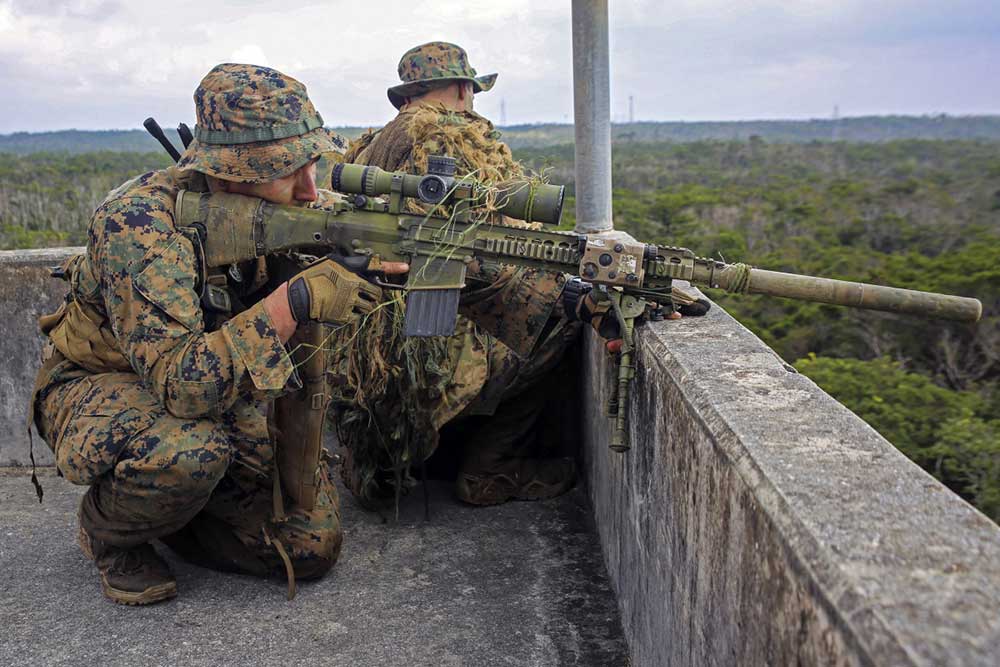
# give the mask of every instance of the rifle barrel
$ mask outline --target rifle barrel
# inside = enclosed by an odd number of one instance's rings
[[[731,291],[762,294],[839,305],[970,323],[978,321],[982,314],[982,304],[978,299],[854,282],[715,263],[714,268],[710,264],[698,262],[695,267],[693,281]]]

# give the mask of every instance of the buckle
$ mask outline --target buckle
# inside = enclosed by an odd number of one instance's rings
[[[226,289],[209,283],[202,298],[203,307],[213,311],[227,313],[232,311],[232,304],[230,296]]]

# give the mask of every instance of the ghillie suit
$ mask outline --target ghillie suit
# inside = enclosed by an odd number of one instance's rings
[[[347,447],[348,462],[343,469],[346,485],[363,501],[371,501],[394,486],[396,493],[412,484],[411,469],[429,457],[438,446],[440,428],[458,415],[491,415],[512,387],[529,385],[557,362],[576,328],[563,325],[551,325],[528,362],[522,362],[509,348],[460,314],[455,335],[448,338],[402,338],[403,298],[398,294],[375,312],[354,340],[339,339],[336,344],[344,347],[343,361],[335,373],[340,385],[335,389],[333,417],[341,443]],[[430,155],[444,154],[457,159],[457,175],[470,175],[488,185],[525,175],[488,119],[471,112],[454,112],[437,103],[408,105],[383,129],[365,134],[350,145],[344,161],[378,166],[386,170],[425,173]],[[523,293],[525,283],[545,294],[531,305],[496,309],[497,318],[547,321],[562,289],[562,276],[510,269],[494,265],[470,268],[464,302],[501,303],[506,297],[494,295]]]
[[[473,112],[459,112],[450,110],[439,103],[423,103],[404,107],[395,119],[380,130],[367,132],[351,143],[344,157],[344,162],[376,165],[389,170],[411,173],[425,173],[430,155],[449,155],[457,160],[457,175],[470,174],[483,183],[496,183],[524,176],[522,166],[515,161],[508,146],[499,140],[500,134],[489,120]]]

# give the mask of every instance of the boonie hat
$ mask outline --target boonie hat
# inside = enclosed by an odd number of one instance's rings
[[[269,182],[288,175],[325,153],[343,153],[346,142],[336,134],[324,128],[322,118],[308,98],[305,86],[295,79],[273,69],[255,65],[226,63],[216,66],[203,78],[195,92],[196,125],[193,132],[194,138],[176,166],[182,169],[199,171],[224,180],[251,183]]]
[[[454,44],[439,41],[428,43],[412,48],[403,55],[398,66],[398,73],[402,83],[387,90],[389,101],[399,110],[405,102],[405,98],[427,93],[439,82],[451,80],[466,80],[472,82],[474,93],[489,91],[495,83],[497,77],[496,73],[476,77],[476,70],[470,66],[465,50]]]

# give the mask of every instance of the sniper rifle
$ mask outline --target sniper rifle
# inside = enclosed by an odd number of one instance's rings
[[[617,359],[617,383],[607,412],[616,421],[611,449],[628,450],[627,413],[630,381],[633,376],[634,324],[643,314],[656,319],[673,308],[672,281],[678,279],[726,292],[753,293],[964,322],[978,321],[983,307],[976,299],[764,270],[697,256],[685,248],[639,242],[632,239],[494,224],[480,214],[484,208],[510,218],[558,225],[563,205],[564,187],[521,180],[488,187],[467,178],[456,178],[453,158],[433,157],[426,175],[387,172],[372,166],[337,164],[333,170],[331,188],[349,196],[328,209],[283,206],[238,194],[182,191],[177,200],[176,223],[197,230],[205,267],[227,267],[249,259],[286,251],[339,256],[382,287],[407,290],[404,334],[415,336],[453,335],[468,262],[475,260],[575,274],[605,294],[620,328],[622,347]],[[404,285],[392,285],[377,277],[381,261],[409,261],[411,268]],[[431,211],[426,214],[408,212],[406,200],[417,200]]]

